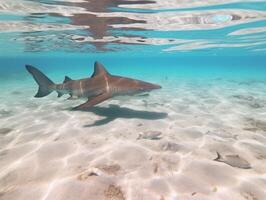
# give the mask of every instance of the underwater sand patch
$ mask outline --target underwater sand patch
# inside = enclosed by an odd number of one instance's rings
[[[113,185],[109,185],[108,189],[104,191],[104,194],[107,199],[108,200],[125,200],[125,198],[123,192],[122,192],[120,187]]]
[[[261,108],[263,108],[265,106],[258,102],[250,102],[248,105],[252,108],[256,109]]]
[[[256,159],[261,160],[265,160],[266,158],[266,146],[264,145],[250,143],[246,142],[243,142],[239,144],[241,148],[245,149],[246,150],[252,154]]]
[[[250,95],[233,95],[232,97],[238,100],[239,102],[239,103],[248,105],[249,107],[254,109],[263,108],[264,106],[259,99],[257,99],[254,97]]]
[[[14,91],[10,93],[13,95],[19,95],[24,94],[22,92],[18,91]]]
[[[148,131],[144,132],[140,134],[139,135],[137,139],[137,140],[142,139],[154,140],[158,140],[162,138],[162,136],[161,138],[162,132],[158,131]]]
[[[253,193],[247,192],[245,192],[240,195],[242,196],[247,200],[259,200]]]
[[[89,177],[98,176],[100,176],[98,174],[94,172],[89,172],[91,173],[83,173],[79,175],[78,175],[77,179],[81,181],[87,180]]]
[[[109,175],[115,175],[121,170],[121,166],[117,164],[112,164],[114,165],[103,165],[97,166],[97,168]]]
[[[244,128],[244,130],[252,131],[256,132],[257,131],[262,131],[266,132],[266,122],[261,120],[257,120],[253,118],[247,118],[245,119],[248,124],[248,127]]]
[[[12,111],[10,110],[1,109],[0,112],[0,117],[7,117],[12,115]]]
[[[181,145],[173,142],[167,141],[163,141],[165,142],[161,142],[160,147],[160,148],[162,151],[166,151],[177,152],[184,149],[185,148]]]
[[[213,131],[208,131],[204,134],[207,135],[212,136],[216,136],[222,139],[231,139],[236,140],[238,139],[238,135],[236,134],[234,134],[225,130],[217,130]]]
[[[140,146],[124,144],[125,145],[120,145],[114,148],[110,154],[110,159],[115,161],[117,163],[124,169],[130,170],[138,168],[139,166],[143,166],[143,164],[148,162],[149,154],[144,148]]]
[[[175,156],[171,154],[166,154],[164,155],[156,155],[152,156],[149,160],[151,161],[151,168],[153,173],[159,175],[163,175],[168,174],[174,172],[178,170],[180,161],[180,157],[176,155]]]
[[[240,193],[240,195],[244,198],[242,199],[249,200],[265,200],[265,187],[263,185],[259,185],[253,182],[253,183],[247,180],[245,181],[243,181],[241,185],[237,188]]]
[[[86,170],[85,172],[85,170],[77,176],[77,180],[82,181],[84,181],[90,178],[100,176],[100,174],[97,169],[94,169],[90,170]]]
[[[255,98],[253,96],[249,95],[232,95],[232,97],[240,100],[251,101],[253,101]]]

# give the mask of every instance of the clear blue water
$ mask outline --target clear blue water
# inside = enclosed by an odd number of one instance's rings
[[[195,77],[220,76],[225,76],[253,78],[264,78],[265,70],[266,35],[265,16],[266,3],[262,1],[247,2],[231,1],[198,2],[182,1],[177,4],[174,0],[169,2],[157,1],[114,1],[110,0],[101,2],[93,1],[74,2],[68,1],[19,1],[2,1],[0,5],[0,23],[2,23],[0,31],[0,44],[1,79],[8,78],[11,72],[16,72],[16,77],[25,76],[23,67],[26,63],[49,69],[58,70],[64,68],[61,73],[79,73],[91,72],[94,60],[102,61],[109,68],[117,67],[117,71],[123,74],[149,74],[152,67],[151,74],[155,74],[167,76],[171,75]]]

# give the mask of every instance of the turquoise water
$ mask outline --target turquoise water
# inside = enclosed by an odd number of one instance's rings
[[[58,70],[64,67],[66,72],[81,74],[92,70],[92,65],[95,60],[101,61],[111,68],[124,68],[118,71],[123,74],[149,73],[150,69],[166,76],[171,75],[195,77],[200,72],[200,77],[215,76],[227,76],[253,78],[262,78],[265,71],[265,15],[266,3],[262,1],[247,2],[231,1],[198,2],[182,1],[177,3],[173,0],[168,2],[156,1],[135,1],[131,2],[123,1],[119,2],[110,0],[101,2],[93,1],[76,2],[66,1],[15,1],[11,3],[3,0],[0,5],[0,21],[1,25],[0,36],[1,75],[8,78],[9,72],[15,71],[19,73],[23,71],[23,66],[27,63],[43,68]]]
[[[230,0],[197,1],[185,0],[0,0],[0,178],[0,200],[86,200],[210,200],[252,200],[266,200],[266,119],[266,2],[259,0],[242,1]],[[76,80],[91,77],[95,61],[102,63],[110,74],[128,77],[159,84],[162,88],[140,96],[136,95],[111,98],[85,111],[73,111],[72,108],[85,102],[85,99],[67,100],[68,95],[58,98],[55,92],[43,98],[33,98],[39,87],[25,68],[26,64],[35,66],[56,83],[62,83],[66,75]]]

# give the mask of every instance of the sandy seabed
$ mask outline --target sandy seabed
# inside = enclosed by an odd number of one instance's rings
[[[266,200],[266,194],[266,82],[254,81],[241,81],[217,79],[206,81],[185,81],[177,83],[169,79],[164,81],[162,90],[152,92],[149,96],[116,98],[105,102],[88,111],[73,111],[69,109],[83,101],[69,101],[63,98],[57,99],[56,94],[40,99],[32,98],[36,88],[23,85],[3,88],[0,99],[0,200],[7,200],[149,200]]]

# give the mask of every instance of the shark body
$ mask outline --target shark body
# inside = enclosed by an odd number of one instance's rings
[[[39,85],[39,89],[35,97],[40,98],[49,95],[51,92],[56,91],[59,98],[65,94],[70,94],[70,99],[81,98],[87,98],[88,100],[84,103],[74,108],[80,110],[89,108],[106,100],[115,96],[122,95],[132,95],[157,89],[161,89],[161,86],[154,84],[130,78],[111,75],[104,67],[103,65],[98,62],[95,62],[94,67],[94,72],[90,78],[81,79],[77,80],[73,80],[66,76],[64,82],[61,84],[55,84],[46,76],[40,71],[36,68],[30,65],[26,65],[26,68],[33,77],[38,84]]]

